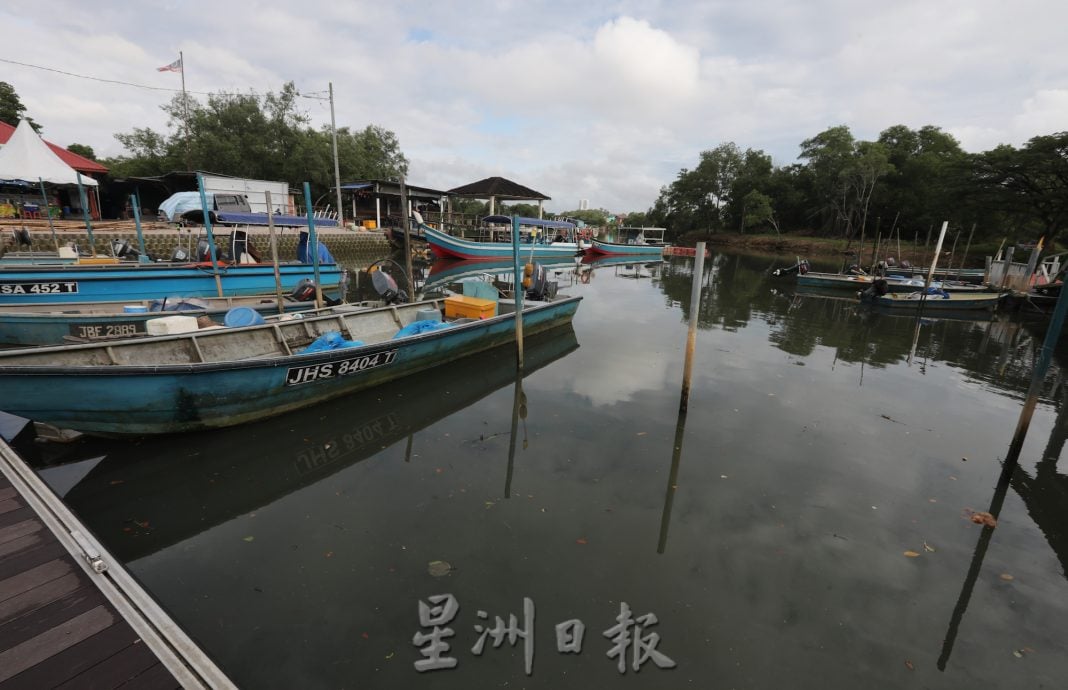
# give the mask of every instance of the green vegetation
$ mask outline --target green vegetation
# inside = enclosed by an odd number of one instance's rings
[[[40,133],[41,126],[28,117],[24,115],[26,108],[22,103],[17,93],[12,85],[4,81],[0,81],[0,121],[1,121],[16,127],[19,123],[20,119],[26,119],[30,125],[36,132]]]
[[[884,130],[875,141],[857,141],[845,125],[830,128],[801,143],[800,163],[776,168],[766,154],[727,143],[700,154],[696,169],[682,169],[643,217],[647,224],[665,226],[672,237],[693,239],[728,233],[787,233],[794,236],[844,239],[847,247],[866,235],[870,242],[878,235],[900,234],[902,244],[924,245],[928,234],[946,219],[955,229],[976,227],[975,242],[995,242],[1006,236],[1015,241],[1032,241],[1044,236],[1049,247],[1068,220],[1068,131],[1034,138],[1018,149],[1006,144],[981,154],[966,154],[952,136],[931,125],[914,130],[899,124]]]
[[[285,181],[294,187],[309,180],[316,195],[327,192],[334,184],[332,145],[329,127],[316,130],[308,126],[309,117],[297,107],[298,92],[291,81],[278,94],[270,92],[263,96],[239,94],[211,94],[204,104],[189,96],[177,95],[163,108],[170,116],[168,134],[141,127],[115,136],[127,150],[127,154],[102,161],[115,177],[158,175],[173,170],[203,170],[242,177]],[[393,132],[374,125],[369,125],[358,132],[343,126],[337,129],[339,169],[342,179],[397,179],[408,171],[408,163]]]

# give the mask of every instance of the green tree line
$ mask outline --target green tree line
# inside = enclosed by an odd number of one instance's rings
[[[696,168],[682,169],[647,212],[630,215],[650,224],[665,226],[674,237],[731,232],[801,233],[827,237],[859,238],[861,233],[900,231],[902,238],[923,237],[945,219],[954,227],[976,227],[976,239],[1007,237],[1018,242],[1044,237],[1050,245],[1068,220],[1068,131],[1033,138],[1020,148],[1004,145],[976,154],[964,152],[955,138],[937,127],[927,126],[914,130],[900,124],[887,128],[873,141],[857,140],[846,125],[838,125],[801,142],[798,163],[776,167],[767,153],[726,143],[700,153]]]
[[[115,135],[128,153],[102,161],[115,177],[150,176],[174,170],[205,170],[217,173],[257,179],[283,180],[295,187],[308,180],[316,194],[326,193],[334,184],[332,141],[329,127],[311,128],[307,115],[298,108],[299,93],[290,81],[278,93],[270,92],[262,96],[250,94],[211,94],[204,102],[179,94],[163,107],[170,117],[168,133],[142,128]],[[394,133],[376,125],[368,125],[362,131],[340,126],[337,131],[338,160],[341,179],[397,179],[408,172],[408,162]]]

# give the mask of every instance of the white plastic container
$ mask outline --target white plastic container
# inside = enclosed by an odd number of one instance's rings
[[[169,335],[193,332],[198,330],[197,318],[192,316],[187,316],[175,315],[148,320],[146,324],[146,330],[149,335]]]

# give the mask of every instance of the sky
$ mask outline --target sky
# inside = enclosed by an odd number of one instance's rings
[[[323,0],[284,3],[141,0],[137,3],[52,1],[46,13],[12,2],[0,7],[0,59],[163,89],[180,89],[181,75],[156,70],[184,53],[186,85],[191,92],[277,91],[289,80],[304,94],[322,93],[333,82],[337,125],[360,129],[371,123],[395,132],[410,163],[409,184],[445,190],[490,176],[503,176],[550,196],[547,211],[577,210],[581,200],[616,213],[647,210],[683,168],[694,168],[701,152],[727,142],[768,153],[778,166],[796,163],[801,142],[833,126],[847,125],[857,139],[870,140],[892,125],[941,127],[972,153],[1068,129],[1068,3],[1045,0],[891,0],[608,1],[464,0],[374,2]],[[48,140],[61,145],[89,144],[100,157],[123,153],[113,134],[144,126],[165,131],[168,119],[160,108],[172,93],[87,80],[0,61],[0,80],[11,83]],[[329,103],[306,97],[301,103],[315,126],[330,123]]]

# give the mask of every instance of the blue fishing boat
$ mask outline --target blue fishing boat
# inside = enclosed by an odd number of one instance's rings
[[[423,288],[424,292],[440,289],[451,283],[472,279],[491,280],[508,279],[509,283],[514,273],[514,261],[510,258],[480,261],[476,260],[442,259],[435,260],[431,265]],[[551,259],[537,262],[548,271],[552,272],[576,267],[576,257],[568,257],[563,259]],[[520,258],[525,262],[525,255]]]
[[[520,254],[523,259],[566,259],[584,251],[589,245],[589,241],[583,241],[575,236],[575,225],[571,222],[520,218],[520,226],[530,228],[521,231]],[[456,237],[423,224],[419,224],[419,230],[426,238],[434,255],[438,257],[477,260],[509,259],[514,254],[512,241],[480,241]],[[503,216],[489,216],[484,221],[498,224],[511,223],[511,219]],[[511,236],[510,226],[500,231],[500,239],[505,240]]]
[[[284,297],[280,306],[274,296],[203,298],[173,297],[155,300],[44,304],[38,303],[0,306],[0,346],[49,345],[137,336],[147,334],[149,320],[175,315],[206,316],[221,325],[231,310],[252,310],[262,315],[308,311],[316,308],[315,302],[306,299],[315,292],[311,285],[298,287],[297,292],[311,292],[302,299],[290,294]]]
[[[879,295],[872,290],[866,290],[859,293],[860,300],[894,312],[906,313],[916,313],[921,312],[934,315],[942,311],[953,312],[980,310],[993,311],[1008,294],[991,292],[975,294],[948,292],[932,286],[925,295],[923,289],[910,293],[891,293]]]
[[[160,299],[173,295],[193,297],[260,295],[273,293],[277,288],[272,264],[252,264],[220,265],[215,270],[210,263],[168,264],[131,264],[96,266],[72,265],[0,267],[0,306],[12,304],[113,301],[118,298],[134,301]],[[291,292],[302,280],[314,278],[313,265],[287,262],[279,266],[282,291]],[[334,263],[319,266],[320,285],[327,294],[337,297],[342,284],[343,270]]]
[[[294,410],[448,363],[464,356],[515,341],[515,301],[499,300],[494,306],[498,313],[481,319],[464,318],[441,322],[432,319],[464,299],[444,300],[360,310],[340,306],[318,316],[237,328],[213,328],[189,333],[86,344],[0,351],[0,410],[29,419],[89,433],[107,435],[149,435],[230,426]],[[581,297],[562,297],[552,302],[523,301],[523,331],[529,335],[571,322]]]
[[[587,250],[587,254],[598,256],[635,256],[657,258],[663,256],[664,245],[632,244],[608,242],[604,242],[595,238],[591,240],[592,246]]]

